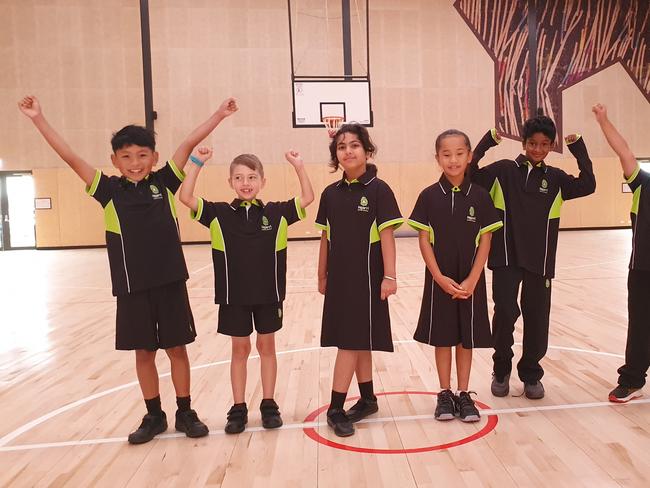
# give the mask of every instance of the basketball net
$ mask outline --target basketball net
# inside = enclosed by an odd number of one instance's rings
[[[341,126],[344,120],[343,116],[326,116],[322,118],[323,125],[324,124],[330,138],[334,138],[334,137]]]

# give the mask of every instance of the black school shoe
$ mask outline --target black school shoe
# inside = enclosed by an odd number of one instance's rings
[[[440,391],[437,395],[437,403],[434,415],[434,419],[441,421],[453,420],[455,418],[456,410],[455,395],[448,389]]]
[[[185,411],[176,410],[176,416],[175,427],[177,431],[185,433],[187,437],[194,438],[202,437],[208,435],[209,431],[208,427],[201,421],[199,419],[194,409],[190,409]]]
[[[245,403],[240,405],[233,405],[227,414],[227,422],[224,429],[226,433],[231,434],[237,434],[243,432],[248,421],[248,410]]]
[[[355,432],[354,426],[347,416],[344,409],[336,408],[327,411],[327,423],[334,431],[337,436],[342,437],[347,437],[353,435]]]
[[[476,393],[462,391],[459,395],[455,397],[456,409],[459,419],[464,422],[478,422],[480,419],[480,414],[473,400],[470,395],[470,393]]]
[[[161,415],[156,415],[148,413],[144,416],[140,425],[135,431],[129,434],[128,441],[131,444],[142,444],[148,442],[153,439],[156,435],[166,431],[168,426],[165,412],[161,410]]]
[[[263,399],[260,404],[260,409],[263,427],[267,429],[272,429],[281,427],[283,423],[280,413],[278,404],[272,399]]]
[[[365,400],[362,396],[346,413],[349,421],[353,423],[361,420],[368,416],[378,412],[378,404],[376,398],[374,400],[366,399]]]

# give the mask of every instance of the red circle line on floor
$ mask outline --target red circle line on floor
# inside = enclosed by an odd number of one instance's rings
[[[498,416],[493,414],[488,416],[487,423],[482,429],[467,437],[454,441],[442,444],[415,448],[391,449],[368,448],[346,445],[328,439],[322,436],[313,428],[304,428],[303,430],[306,435],[313,440],[323,445],[343,450],[362,453],[383,454],[400,454],[419,453],[432,451],[443,450],[463,445],[483,437],[492,431],[496,426],[498,422]],[[399,391],[395,392],[384,392],[376,393],[376,396],[401,395],[438,395],[434,392],[418,391]],[[310,413],[304,420],[304,422],[313,422],[322,412],[326,411],[329,405],[325,405]],[[489,409],[489,406],[478,401],[474,402],[482,409]],[[358,399],[358,397],[354,397],[346,400],[351,401]]]

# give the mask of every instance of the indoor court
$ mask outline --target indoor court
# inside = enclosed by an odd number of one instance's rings
[[[0,486],[13,487],[538,487],[650,487],[650,394],[623,404],[607,401],[624,360],[628,325],[628,267],[632,250],[631,208],[634,196],[591,110],[602,102],[644,171],[650,171],[650,7],[646,0],[241,0],[2,0],[0,42],[0,395]],[[328,168],[331,124],[360,122],[377,145],[378,177],[391,186],[404,219],[409,217],[421,191],[441,178],[434,154],[435,136],[450,127],[466,132],[474,145],[494,126],[504,141],[484,156],[481,166],[522,153],[521,124],[540,110],[556,121],[558,145],[545,161],[575,176],[579,169],[563,138],[573,132],[583,135],[597,183],[595,194],[563,202],[552,291],[548,354],[543,358],[545,397],[537,401],[525,397],[514,367],[507,397],[492,396],[492,349],[474,350],[470,385],[482,419],[475,423],[434,420],[439,384],[433,347],[414,341],[426,272],[416,232],[405,223],[395,232],[397,292],[389,301],[394,353],[374,352],[372,374],[380,411],[357,423],[355,436],[338,438],[326,422],[337,348],[320,346],[324,296],[318,292],[319,231],[314,224],[322,191],[342,177]],[[262,428],[259,407],[263,395],[254,337],[246,386],[248,424],[241,434],[225,434],[226,413],[233,403],[230,373],[231,341],[218,333],[210,230],[194,221],[176,195],[175,208],[189,276],[187,287],[198,336],[187,348],[190,360],[192,406],[211,430],[208,436],[192,439],[174,430],[175,392],[165,351],[157,351],[162,407],[170,419],[168,430],[143,445],[126,442],[145,412],[132,352],[115,351],[116,305],[105,244],[108,226],[101,206],[84,192],[84,183],[53,151],[15,105],[26,95],[37,95],[50,122],[89,163],[109,175],[120,174],[111,164],[111,134],[131,122],[155,129],[161,168],[185,136],[230,96],[240,108],[203,141],[216,152],[197,182],[196,193],[210,200],[230,202],[235,195],[228,183],[230,161],[240,153],[254,153],[263,161],[266,183],[259,196],[265,203],[293,198],[301,192],[294,171],[282,156],[290,149],[299,150],[316,194],[305,219],[288,227],[287,280],[282,329],[275,334],[278,368],[275,395],[285,425],[276,430]],[[514,365],[521,355],[522,317],[515,329]],[[488,312],[492,319],[492,272],[486,269]],[[360,395],[354,377],[345,404],[349,408]],[[344,308],[359,306],[355,295]]]

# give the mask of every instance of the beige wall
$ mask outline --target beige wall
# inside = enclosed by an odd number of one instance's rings
[[[38,95],[51,122],[83,157],[109,171],[110,133],[128,123],[142,123],[144,119],[138,0],[13,1],[0,3],[3,27],[0,31],[0,121],[2,169],[34,169],[37,197],[52,197],[53,209],[37,211],[37,241],[39,246],[63,246],[103,243],[103,217],[100,207],[83,193],[83,186],[47,146],[14,105],[25,92]],[[298,187],[291,169],[283,160],[283,152],[289,148],[301,150],[317,191],[338,177],[327,172],[328,140],[322,129],[292,129],[288,20],[285,0],[234,2],[223,0],[158,0],[150,2],[154,108],[157,112],[158,147],[164,160],[194,126],[207,117],[225,96],[236,96],[242,110],[222,124],[206,141],[215,147],[214,161],[201,177],[198,190],[209,199],[231,200],[233,193],[227,186],[225,168],[234,156],[245,151],[257,154],[265,164],[269,184],[260,196],[266,201],[295,195]],[[409,214],[419,191],[439,177],[431,147],[436,134],[452,126],[466,131],[474,142],[494,123],[494,67],[492,61],[452,6],[453,1],[370,0],[370,60],[375,127],[370,132],[379,148],[377,159],[381,176],[392,185],[404,214]],[[630,195],[621,193],[620,168],[590,115],[590,106],[598,100],[606,103],[614,120],[639,156],[650,155],[648,132],[650,106],[619,64],[603,71],[564,92],[564,130],[583,133],[594,162],[598,183],[596,195],[564,204],[562,227],[619,226],[629,223]],[[207,229],[188,221],[182,211],[181,230],[184,240],[208,240]],[[521,150],[518,142],[506,141],[490,153],[486,160],[514,157]],[[315,236],[311,225],[318,203],[309,208],[310,221],[293,225],[290,236]],[[550,156],[549,161],[573,173],[577,167],[567,151]]]

